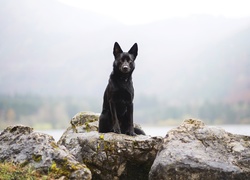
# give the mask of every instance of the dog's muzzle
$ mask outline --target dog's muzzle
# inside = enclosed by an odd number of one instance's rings
[[[131,70],[130,69],[128,65],[126,65],[122,66],[122,69],[121,69],[123,73],[127,73]]]
[[[126,61],[122,63],[120,67],[120,71],[123,73],[129,73],[131,69],[129,63]]]

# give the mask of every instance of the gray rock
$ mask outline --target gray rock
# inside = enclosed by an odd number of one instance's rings
[[[31,165],[42,172],[46,173],[48,171],[56,173],[60,179],[91,179],[91,171],[93,179],[131,179],[135,180],[140,179],[160,180],[169,179],[185,180],[236,179],[250,179],[250,136],[234,135],[219,128],[205,126],[202,121],[194,120],[187,120],[177,128],[170,130],[165,138],[145,136],[141,135],[135,136],[128,136],[123,134],[107,133],[97,133],[99,114],[82,112],[72,118],[71,125],[65,132],[57,144],[51,136],[42,133],[34,132],[32,128],[24,126],[11,126],[5,129],[0,135],[0,163],[4,161],[18,163],[24,166]]]
[[[234,179],[250,179],[250,136],[234,135],[219,128],[205,126],[202,121],[194,120],[185,120],[181,126],[168,132],[163,141],[163,143],[151,168],[149,178],[151,180],[170,180],[174,179],[183,180],[219,180],[223,179],[227,180]]]
[[[92,173],[93,179],[131,179],[135,180],[140,179],[144,180],[148,178],[148,174],[162,140],[160,137],[152,137],[140,135],[136,136],[128,136],[123,134],[107,133],[97,133],[99,114],[81,112],[72,118],[71,123],[71,127],[68,128],[59,141],[58,144],[63,145],[74,155],[79,162],[84,163],[91,169]]]
[[[84,179],[88,180],[91,179],[91,173],[89,169],[85,165],[78,162],[73,155],[69,154],[68,150],[62,146],[58,146],[52,137],[48,135],[41,133],[37,132],[33,132],[32,128],[25,126],[18,125],[7,127],[0,135],[0,162],[11,162],[21,164],[22,166],[31,165],[37,170],[44,173],[52,172],[62,177],[63,176],[72,179]]]

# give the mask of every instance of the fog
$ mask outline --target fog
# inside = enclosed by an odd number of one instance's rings
[[[111,17],[78,8],[53,0],[35,1],[23,0],[21,1],[0,1],[0,21],[1,25],[0,32],[0,91],[1,97],[0,115],[2,119],[6,118],[6,113],[11,109],[15,109],[10,102],[18,95],[24,103],[27,96],[62,98],[68,97],[73,98],[77,108],[76,108],[62,118],[68,118],[79,110],[87,110],[100,112],[102,104],[102,96],[108,81],[109,75],[112,70],[113,57],[112,53],[114,42],[118,42],[125,52],[136,42],[139,47],[139,54],[136,60],[136,68],[133,74],[135,93],[135,113],[140,122],[145,122],[149,123],[155,120],[180,119],[191,116],[202,118],[196,107],[209,103],[215,110],[218,105],[224,104],[221,108],[235,106],[241,111],[233,111],[235,114],[229,123],[250,123],[250,116],[245,109],[242,117],[242,109],[250,107],[250,17],[233,18],[206,14],[196,14],[183,17],[171,17],[148,23],[127,25]],[[213,114],[213,121],[207,117],[203,119],[212,122],[216,121],[226,124],[228,119],[210,110],[207,114]],[[174,117],[172,110],[173,106],[177,110],[180,116]],[[243,103],[244,107],[239,108],[238,103]],[[19,117],[25,115],[20,113]]]

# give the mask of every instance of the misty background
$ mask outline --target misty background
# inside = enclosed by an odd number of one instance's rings
[[[134,121],[141,124],[158,126],[169,125],[177,125],[187,118],[198,118],[209,124],[250,124],[250,17],[240,17],[234,18],[204,14],[195,14],[184,17],[172,17],[146,23],[130,24],[123,23],[114,18],[72,6],[56,0],[8,0],[0,2],[0,129],[4,129],[7,125],[20,124],[28,125],[38,129],[67,128],[71,119],[77,112],[84,111],[101,112],[103,94],[106,87],[114,59],[112,54],[114,42],[118,42],[124,51],[128,51],[134,43],[138,43],[139,50],[133,77],[135,91],[134,108]]]

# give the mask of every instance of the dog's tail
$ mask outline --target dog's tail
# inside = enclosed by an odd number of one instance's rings
[[[135,134],[140,135],[146,135],[145,132],[141,129],[137,127],[134,127],[134,130]]]

